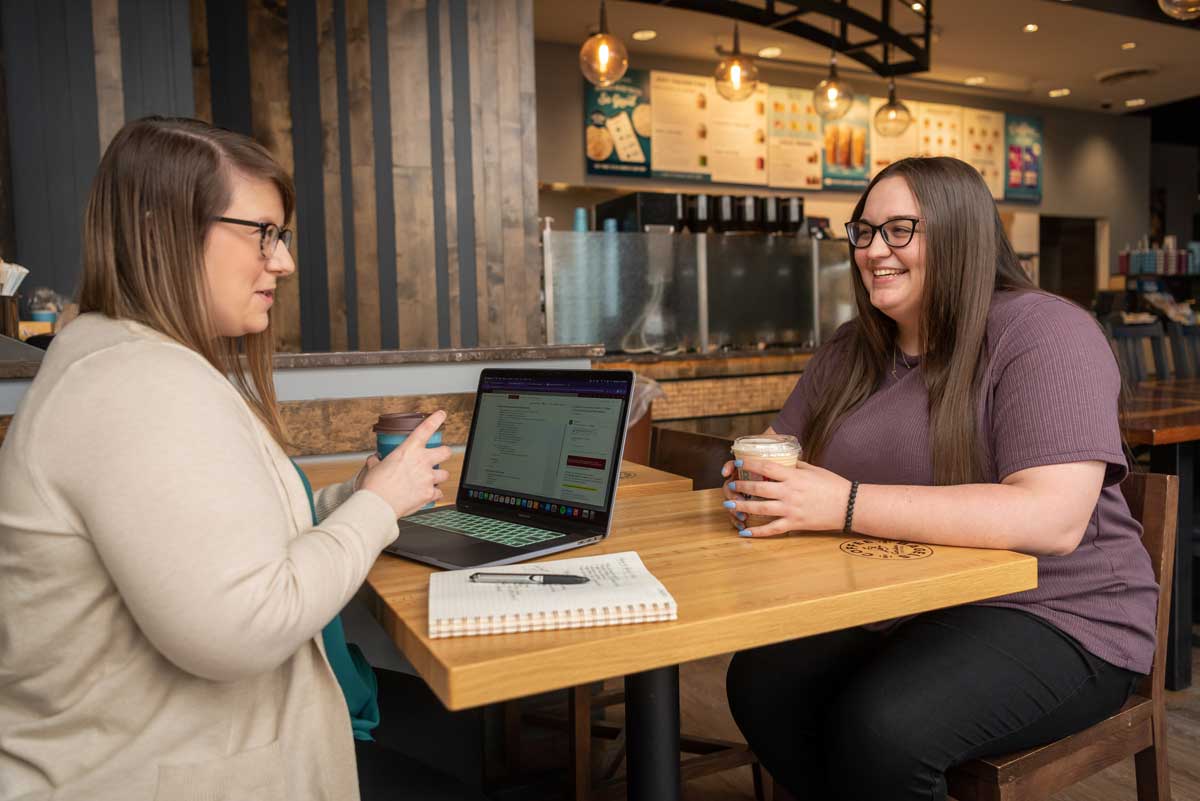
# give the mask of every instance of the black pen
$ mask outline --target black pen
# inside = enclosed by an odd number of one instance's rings
[[[560,585],[581,584],[589,582],[588,578],[584,576],[560,574],[542,574],[538,573],[530,574],[490,573],[477,572],[469,575],[469,581],[477,583],[505,583],[528,584],[556,584]]]

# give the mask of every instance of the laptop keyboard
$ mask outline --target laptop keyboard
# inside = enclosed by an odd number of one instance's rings
[[[460,512],[454,509],[447,509],[422,515],[413,521],[423,525],[469,536],[481,540],[516,548],[539,544],[563,537],[561,533]]]

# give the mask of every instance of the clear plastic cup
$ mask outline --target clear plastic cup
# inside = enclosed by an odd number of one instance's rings
[[[772,462],[782,466],[794,468],[801,459],[802,449],[796,437],[791,435],[762,435],[744,436],[736,439],[731,450],[735,459],[744,460],[749,458]],[[772,522],[775,517],[747,513],[744,524],[751,529]],[[743,467],[738,469],[738,481],[759,481],[770,480]],[[741,493],[744,498],[751,501],[772,500]]]

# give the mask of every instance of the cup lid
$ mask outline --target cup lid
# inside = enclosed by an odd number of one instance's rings
[[[428,417],[426,413],[416,412],[410,413],[394,413],[382,414],[371,430],[376,433],[410,433]]]
[[[733,452],[739,451],[764,457],[781,456],[792,456],[799,453],[800,447],[796,436],[775,434],[777,435],[755,435],[738,437],[732,447]]]

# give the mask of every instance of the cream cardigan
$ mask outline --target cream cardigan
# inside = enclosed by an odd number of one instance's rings
[[[0,451],[0,799],[228,801],[358,798],[354,750],[346,704],[322,650],[320,631],[351,598],[395,530],[394,513],[380,497],[343,484],[317,494],[319,526],[313,528],[304,487],[290,462],[228,380],[196,353],[143,326],[88,313],[58,335],[20,407]]]

